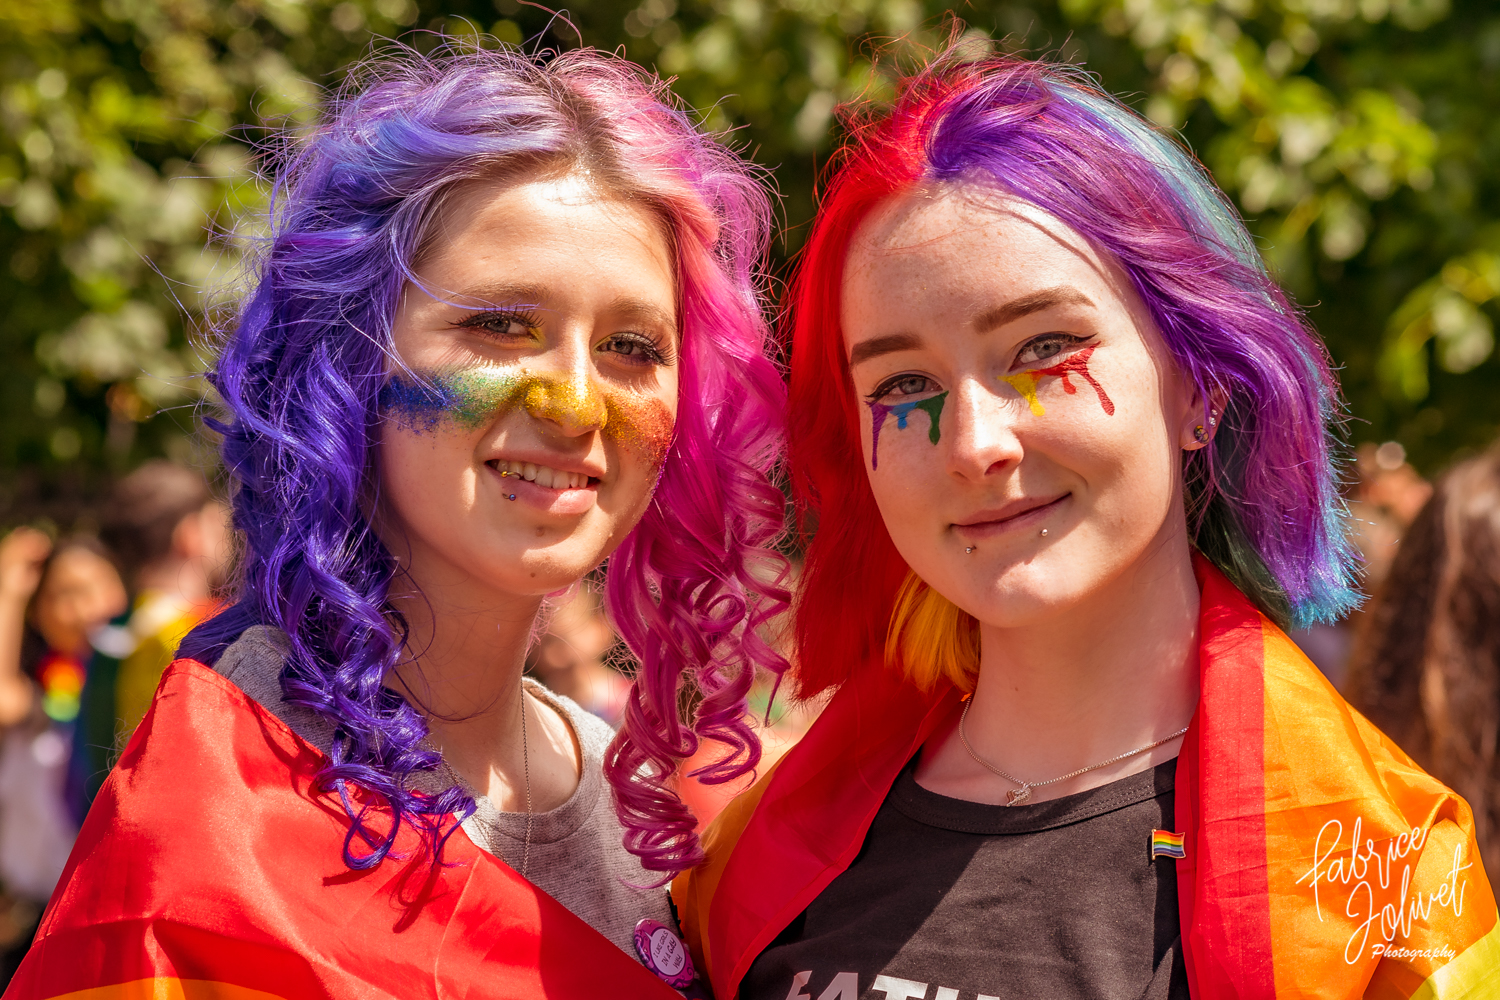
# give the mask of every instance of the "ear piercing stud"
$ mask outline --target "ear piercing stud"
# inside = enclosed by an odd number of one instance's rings
[[[1208,443],[1209,438],[1204,426],[1200,424],[1196,426],[1193,431],[1193,436],[1195,441],[1200,444],[1204,444]]]

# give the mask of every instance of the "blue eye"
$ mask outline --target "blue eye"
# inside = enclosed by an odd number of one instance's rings
[[[1049,360],[1062,354],[1070,348],[1083,344],[1092,338],[1054,332],[1042,335],[1033,339],[1024,345],[1014,361],[1013,366],[1032,364]]]
[[[877,400],[888,396],[907,397],[939,391],[940,387],[929,377],[912,373],[904,373],[885,380],[869,395],[868,399]]]

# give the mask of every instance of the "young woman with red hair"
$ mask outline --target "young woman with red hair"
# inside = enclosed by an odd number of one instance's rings
[[[1355,602],[1334,457],[1341,401],[1320,341],[1267,273],[1243,224],[1203,170],[1181,149],[1072,69],[1007,58],[967,64],[947,58],[906,84],[888,115],[860,119],[830,181],[792,292],[791,454],[798,500],[814,523],[796,621],[798,693],[836,692],[807,737],[707,830],[704,864],[680,877],[673,893],[696,960],[721,1000],[994,1000],[999,997],[1478,997],[1500,992],[1500,930],[1465,804],[1348,707],[1282,631],[1291,625],[1335,618]]]

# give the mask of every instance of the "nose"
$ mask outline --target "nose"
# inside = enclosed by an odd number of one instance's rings
[[[1008,399],[995,393],[976,379],[965,378],[952,388],[952,420],[943,436],[951,439],[947,459],[949,472],[974,482],[1019,463],[1025,452],[1015,430],[1024,413],[1020,398]]]
[[[602,429],[607,423],[607,409],[604,397],[587,370],[576,369],[563,372],[532,371],[527,373],[522,399],[523,406],[533,417],[556,424],[567,436],[578,436]]]

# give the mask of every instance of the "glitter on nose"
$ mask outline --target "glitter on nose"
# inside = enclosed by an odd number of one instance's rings
[[[625,449],[646,459],[654,470],[662,467],[673,436],[675,420],[670,408],[656,396],[623,387],[601,386],[593,379],[583,375],[540,372],[524,368],[481,366],[469,369],[415,372],[411,381],[398,374],[393,375],[380,394],[380,408],[390,418],[414,433],[435,432],[447,426],[471,431],[487,425],[518,408],[524,408],[533,418],[551,421],[573,434],[598,430]]]
[[[604,428],[608,422],[608,412],[604,397],[590,378],[565,378],[539,373],[531,373],[523,401],[524,408],[534,417],[552,421],[572,433]]]

